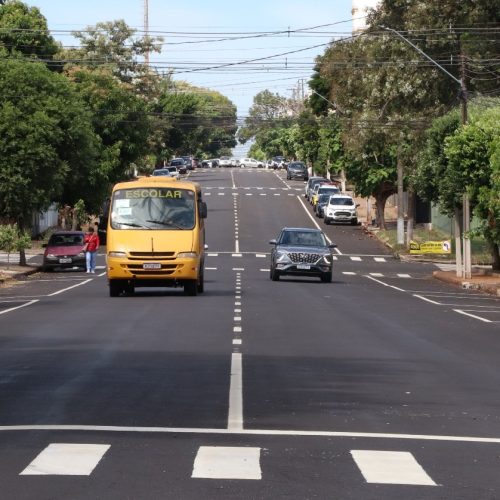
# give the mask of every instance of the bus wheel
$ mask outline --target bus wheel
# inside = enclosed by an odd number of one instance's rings
[[[192,296],[196,296],[198,292],[198,285],[197,280],[189,280],[185,282],[184,287],[184,293],[187,295]]]
[[[110,297],[118,297],[124,288],[119,280],[110,280],[109,283],[109,293]]]
[[[203,293],[204,291],[204,270],[202,269],[201,268],[200,273],[199,280],[197,284],[197,292],[199,293]]]

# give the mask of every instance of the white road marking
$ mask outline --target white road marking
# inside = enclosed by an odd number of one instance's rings
[[[215,267],[205,267],[205,270],[210,270],[215,271],[219,268]]]
[[[208,253],[207,256],[213,257],[217,257],[220,255],[217,253]]]
[[[352,276],[356,275],[356,272],[345,272],[345,271],[341,274],[348,275],[352,275]]]
[[[370,276],[377,277],[382,277],[385,276],[381,273],[370,273]]]
[[[238,326],[234,326],[236,327],[233,327],[233,333],[241,333],[242,331],[242,327]]]
[[[358,256],[351,256],[350,259],[352,261],[362,261],[362,258]]]
[[[92,279],[87,279],[77,284],[66,288],[47,295],[49,297],[54,296],[60,294],[77,287],[83,285],[92,281]]]
[[[236,271],[243,271],[246,269],[244,268],[234,268],[231,270]]]
[[[236,316],[232,319],[236,322],[241,322],[242,319],[241,316]]]
[[[234,309],[234,313],[240,313],[243,311],[240,309]]]
[[[377,262],[387,262],[385,258],[381,257],[376,257],[373,259]]]
[[[315,225],[317,229],[321,230],[321,228],[319,225],[307,209],[307,208],[299,195],[296,196],[296,197],[299,201],[304,209],[306,213],[312,221],[314,225]],[[327,241],[330,243],[328,244],[332,244],[332,242],[328,236],[326,235],[325,234]]]
[[[0,432],[37,431],[57,431],[100,432],[170,434],[170,433],[223,435],[236,434],[245,435],[278,436],[312,437],[351,438],[386,439],[402,440],[471,443],[500,444],[500,437],[459,436],[445,435],[432,435],[355,432],[321,431],[287,430],[265,429],[242,429],[238,431],[219,428],[186,428],[164,427],[118,426],[76,425],[13,425],[11,426],[0,426]]]
[[[233,339],[233,342],[232,340],[233,345],[242,345],[242,339]]]
[[[413,294],[413,296],[420,299],[435,305],[442,305],[441,303],[432,300],[417,294]]]
[[[359,450],[351,450],[351,454],[353,458],[365,479],[368,483],[387,484],[399,484],[429,486],[437,486],[436,484],[419,464],[411,453],[407,452],[393,451]]]
[[[232,254],[232,257],[242,257],[242,254],[238,252]],[[239,248],[239,243],[238,246]]]
[[[395,290],[403,292],[407,292],[405,290],[400,288],[386,283],[376,279],[368,275],[366,277],[384,286],[395,289]]]
[[[492,321],[482,317],[468,313],[465,311],[458,309],[454,309],[452,310],[460,314],[465,315],[478,320],[488,323],[492,323]]]
[[[39,302],[39,300],[31,300],[21,305],[14,307],[1,311],[0,310],[0,315],[8,313],[13,311],[19,309],[29,306],[35,303]]]
[[[62,475],[85,476],[90,475],[111,445],[93,444],[63,443],[50,443],[19,475]]]
[[[268,268],[261,268],[260,271],[263,272],[269,272],[270,269]]]
[[[256,257],[259,258],[265,258],[268,256],[265,254],[256,254]]]
[[[241,353],[232,353],[231,364],[230,389],[229,400],[228,423],[228,431],[239,431],[243,430],[243,396],[242,392],[243,388],[242,383],[242,357]]]
[[[411,278],[411,275],[403,273],[401,273],[396,275],[400,278]]]
[[[262,476],[260,465],[260,448],[252,447],[231,447],[201,446],[198,450],[194,463],[192,474],[191,478],[220,479],[261,480]]]

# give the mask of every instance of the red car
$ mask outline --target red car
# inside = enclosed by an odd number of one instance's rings
[[[43,270],[46,271],[58,268],[68,268],[79,267],[85,269],[86,265],[84,247],[84,232],[80,231],[59,231],[52,234],[47,244],[44,245],[45,249],[43,257]]]

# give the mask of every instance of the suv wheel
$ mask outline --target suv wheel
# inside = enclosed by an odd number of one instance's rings
[[[329,225],[330,223],[330,219],[325,216],[324,219],[324,221],[325,225]]]
[[[326,273],[323,273],[320,278],[323,283],[327,283],[332,281],[332,273],[330,272]]]
[[[270,279],[273,281],[279,281],[279,272],[275,269],[277,268],[271,268],[270,275]]]

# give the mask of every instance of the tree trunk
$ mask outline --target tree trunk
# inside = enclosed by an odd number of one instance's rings
[[[21,248],[19,251],[19,265],[22,266],[26,266],[27,264],[25,249]],[[18,221],[18,229],[20,234],[24,233],[25,227],[23,218]]]
[[[492,256],[492,267],[493,271],[500,271],[500,247],[498,243],[494,243],[492,246],[492,252],[491,250]]]
[[[381,230],[386,230],[385,217],[385,207],[388,196],[384,193],[381,194],[376,194],[375,196],[377,213],[376,216],[377,224]]]

